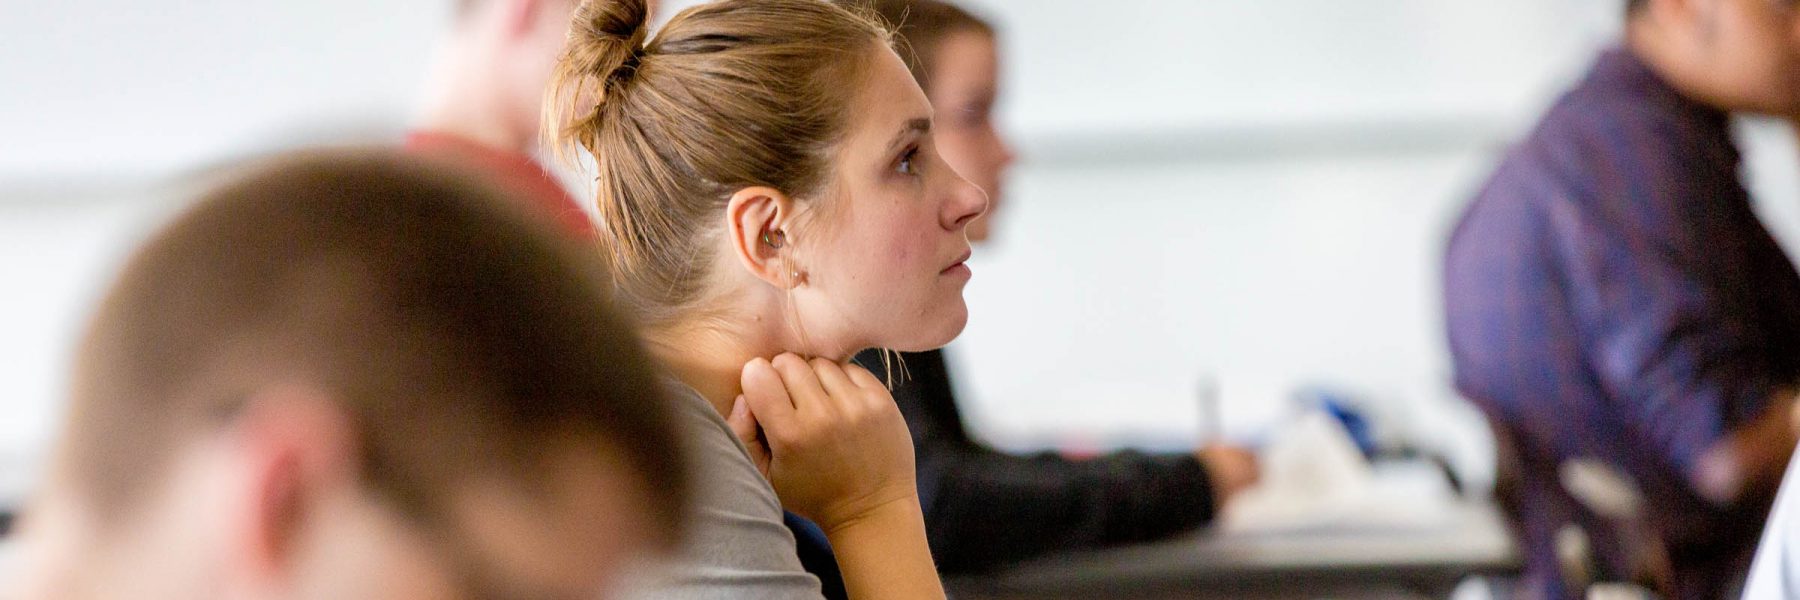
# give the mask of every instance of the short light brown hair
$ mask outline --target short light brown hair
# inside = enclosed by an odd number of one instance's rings
[[[733,193],[746,187],[767,186],[803,200],[821,193],[831,174],[830,156],[848,127],[848,108],[874,50],[886,47],[890,34],[875,20],[824,0],[719,0],[684,10],[647,41],[645,0],[585,0],[578,8],[546,102],[546,136],[563,148],[582,148],[595,158],[597,198],[603,234],[620,298],[648,327],[679,320],[708,299],[703,288],[712,256],[709,244],[721,231],[723,208]]]
[[[637,475],[649,502],[650,520],[673,543],[690,487],[672,416],[650,362],[627,323],[611,309],[602,265],[502,192],[447,165],[382,152],[305,154],[275,159],[215,189],[148,242],[131,260],[99,308],[79,353],[64,456],[73,483],[102,519],[124,512],[166,473],[177,447],[220,427],[262,386],[288,382],[314,387],[338,406],[353,425],[362,482],[403,514],[433,523],[437,496],[479,477],[496,479],[530,493],[547,488],[551,463],[573,449],[608,453]]]

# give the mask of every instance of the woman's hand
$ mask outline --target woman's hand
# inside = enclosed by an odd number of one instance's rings
[[[770,452],[760,424],[751,412],[744,396],[740,394],[735,400],[727,421],[733,432],[746,447],[757,469],[765,479],[769,479],[770,459]]]
[[[1195,451],[1195,456],[1206,468],[1212,487],[1215,507],[1222,507],[1233,497],[1240,492],[1254,485],[1260,478],[1260,466],[1255,454],[1241,448],[1222,445],[1211,445]]]
[[[741,383],[744,392],[728,420],[739,437],[745,441],[786,508],[814,521],[830,535],[833,530],[897,507],[916,507],[917,496],[912,443],[904,421],[889,392],[877,378],[859,366],[822,359],[806,360],[792,354],[781,354],[772,360],[754,359],[744,366]]]

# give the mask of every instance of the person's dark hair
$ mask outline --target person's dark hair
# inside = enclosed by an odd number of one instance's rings
[[[609,304],[607,276],[597,257],[562,237],[504,193],[445,164],[369,151],[279,157],[215,189],[148,242],[127,265],[90,324],[77,364],[65,452],[71,480],[102,521],[119,518],[164,477],[179,447],[227,425],[244,402],[268,385],[291,383],[317,390],[341,411],[353,426],[361,480],[375,496],[426,527],[443,523],[447,492],[475,480],[497,481],[541,499],[570,452],[611,458],[638,479],[636,489],[598,492],[645,495],[665,544],[676,542],[690,486],[675,425],[655,371],[634,333]]]
[[[1625,4],[1625,11],[1628,16],[1634,15],[1642,8],[1648,4],[1648,0],[1628,0]]]
[[[922,88],[928,91],[932,88],[929,80],[937,61],[938,45],[949,35],[965,32],[978,32],[992,37],[996,31],[990,23],[953,4],[937,0],[839,0],[852,5],[865,7],[887,23],[894,31],[900,47],[899,53]]]

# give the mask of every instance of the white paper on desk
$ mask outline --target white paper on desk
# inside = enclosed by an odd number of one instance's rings
[[[1323,412],[1309,411],[1272,438],[1259,455],[1263,472],[1259,485],[1240,494],[1224,508],[1219,524],[1224,531],[1240,533],[1336,530],[1355,531],[1428,529],[1445,526],[1454,516],[1452,498],[1441,476],[1429,470],[1374,470],[1339,422]]]

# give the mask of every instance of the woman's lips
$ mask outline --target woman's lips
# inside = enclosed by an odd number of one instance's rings
[[[972,255],[972,250],[965,250],[963,254],[952,264],[941,271],[940,274],[951,274],[954,272],[959,272],[968,273],[970,270],[965,263]]]

